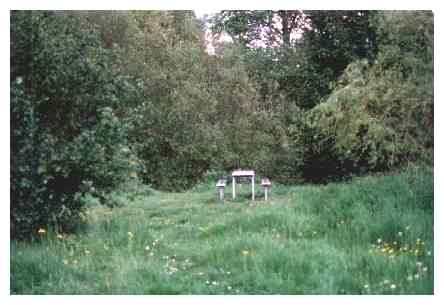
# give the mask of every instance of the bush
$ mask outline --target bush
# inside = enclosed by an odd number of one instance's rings
[[[132,157],[126,137],[126,127],[114,112],[117,106],[125,102],[124,97],[132,95],[125,91],[129,89],[121,75],[115,75],[109,64],[113,54],[103,49],[98,34],[74,15],[62,12],[42,12],[20,11],[11,13],[11,234],[12,238],[25,236],[41,227],[54,224],[64,230],[74,230],[83,206],[82,194],[90,192],[100,197],[127,179],[136,171],[136,165],[131,163]]]
[[[294,157],[305,180],[319,182],[376,171],[390,170],[413,161],[425,161],[432,162],[433,157],[433,48],[433,16],[428,12],[386,12],[378,15],[378,39],[379,51],[372,66],[365,60],[356,61],[350,64],[336,83],[333,91],[324,102],[302,115],[290,128],[290,135],[294,148]],[[413,23],[420,27],[418,31]]]

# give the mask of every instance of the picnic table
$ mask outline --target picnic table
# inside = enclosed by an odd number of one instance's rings
[[[236,189],[235,191],[236,185],[236,178],[239,177],[251,177],[252,193],[252,200],[254,200],[255,196],[254,186],[255,172],[252,170],[234,170],[232,173],[232,187],[233,189],[232,194],[232,198],[235,199],[236,195]]]

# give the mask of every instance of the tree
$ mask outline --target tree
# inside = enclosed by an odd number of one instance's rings
[[[280,82],[282,90],[287,93],[288,98],[304,109],[309,109],[320,103],[331,91],[332,85],[343,72],[349,63],[359,59],[365,58],[372,62],[377,51],[376,42],[376,30],[371,23],[373,16],[377,13],[369,11],[303,11],[305,18],[305,22],[303,26],[303,35],[301,40],[294,50],[287,51],[287,55],[283,57],[282,64],[288,67],[288,72],[282,78]]]
[[[376,51],[375,31],[370,22],[371,17],[374,13],[366,11],[223,11],[214,17],[212,29],[215,33],[227,33],[246,47],[245,52],[249,58],[248,70],[251,77],[261,83],[262,100],[264,100],[284,94],[289,102],[293,103],[304,109],[309,109],[320,103],[322,99],[330,92],[330,84],[336,80],[350,62],[360,58],[373,58]],[[270,92],[273,83],[277,83],[279,87]],[[262,80],[271,80],[266,82]]]
[[[242,44],[254,47],[258,45],[273,47],[280,45],[288,46],[292,43],[291,34],[300,29],[303,21],[303,16],[301,11],[287,11],[283,10],[275,11],[268,10],[258,11],[237,11],[223,10],[213,18],[211,30],[215,33],[220,33],[224,32],[230,35],[236,40]]]
[[[388,11],[377,14],[373,22],[376,30],[379,50],[373,63],[366,59],[356,60],[349,64],[324,102],[307,112],[305,122],[291,128],[297,131],[292,139],[304,148],[302,156],[303,161],[300,169],[306,180],[321,182],[329,177],[337,179],[352,174],[362,174],[374,171],[390,170],[404,165],[409,162],[432,162],[433,156],[433,13],[424,11],[406,12]]]
[[[373,60],[377,52],[376,45],[376,32],[371,23],[371,18],[377,13],[373,11],[304,11],[307,23],[304,28],[304,35],[303,37],[304,45],[307,49],[307,55],[310,56],[310,61],[317,64],[323,70],[331,70],[332,78],[337,78],[344,70],[347,65],[354,60],[364,58],[369,60]]]
[[[115,113],[115,109],[126,102],[125,98],[132,96],[126,77],[112,68],[113,54],[103,47],[100,36],[75,13],[34,11],[12,11],[11,16],[11,223],[11,234],[15,237],[23,237],[39,227],[50,223],[71,230],[76,224],[83,206],[79,198],[81,194],[90,191],[101,197],[127,179],[131,168],[129,161],[131,154],[127,146],[125,128]]]

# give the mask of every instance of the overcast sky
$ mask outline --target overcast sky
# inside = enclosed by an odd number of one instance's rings
[[[220,11],[218,10],[201,9],[195,9],[194,11],[196,15],[197,18],[202,18],[205,14],[210,15],[214,14]]]

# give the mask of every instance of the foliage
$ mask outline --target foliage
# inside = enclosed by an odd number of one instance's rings
[[[224,10],[214,16],[211,22],[212,24],[211,29],[216,34],[220,34],[224,32],[230,35],[243,45],[247,45],[253,47],[260,45],[264,45],[270,47],[281,45],[289,46],[293,40],[290,34],[295,34],[300,27],[304,20],[301,11],[289,11],[281,10],[277,11],[265,10],[257,10],[253,11],[249,10]]]
[[[198,28],[196,24],[174,17],[178,12],[166,12],[158,15],[159,21],[145,15],[137,17],[147,19],[140,31],[140,35],[131,48],[135,53],[131,53],[131,61],[141,61],[139,65],[130,67],[129,73],[140,75],[141,100],[137,108],[130,117],[133,127],[130,131],[130,139],[146,169],[143,175],[144,181],[158,188],[171,190],[176,189],[182,190],[188,188],[197,182],[208,169],[219,164],[227,164],[225,160],[233,149],[234,144],[229,142],[229,126],[234,124],[239,127],[233,116],[241,117],[247,110],[251,90],[238,59],[233,56],[227,56],[221,61],[208,55],[204,51],[202,41],[198,39],[190,40],[182,33],[196,33],[187,35],[198,38]],[[176,25],[183,32],[169,31],[171,25],[164,21],[172,18],[181,23]],[[160,42],[157,32],[152,32],[147,24],[153,27],[161,27],[167,34]],[[184,40],[183,45],[177,45],[177,40]]]
[[[371,172],[390,170],[417,161],[433,163],[433,14],[426,11],[403,12],[389,11],[224,11],[215,16],[214,30],[227,32],[234,37],[234,43],[225,43],[212,56],[206,52],[205,27],[190,11],[85,11],[81,12],[13,11],[11,16],[11,232],[13,237],[20,237],[49,223],[68,229],[75,226],[83,207],[91,196],[110,206],[124,205],[126,198],[122,193],[142,182],[157,189],[183,191],[208,178],[210,172],[225,173],[239,167],[255,169],[258,174],[283,183],[323,182]]]
[[[373,60],[377,50],[376,32],[374,27],[371,22],[376,11],[303,11],[307,19],[306,31],[303,37],[303,42],[308,50],[309,61],[318,65],[319,71],[330,70],[330,73],[334,79],[339,76],[350,62],[357,59],[366,58],[369,60]]]
[[[113,112],[114,107],[125,100],[125,79],[110,68],[112,56],[103,48],[97,34],[73,15],[65,13],[18,11],[11,13],[11,233],[14,238],[24,236],[49,222],[68,230],[74,228],[82,207],[78,199],[81,193],[90,191],[99,195],[112,189],[127,177],[130,171],[129,160],[130,152],[127,146],[125,128]]]
[[[312,136],[304,130],[301,136],[306,139],[303,146],[309,149],[305,154],[310,161],[304,162],[305,172],[312,172],[314,163],[321,167],[314,171],[318,177],[314,180],[323,180],[329,176],[339,177],[353,173],[364,173],[376,170],[386,170],[413,161],[431,159],[433,144],[433,100],[433,54],[430,48],[433,28],[428,13],[414,13],[410,18],[400,13],[388,13],[380,16],[380,31],[387,32],[387,37],[392,37],[392,41],[382,38],[379,44],[381,48],[372,67],[366,60],[351,63],[339,80],[334,90],[324,103],[314,108],[308,115],[308,126],[311,127]],[[393,27],[386,25],[392,22],[398,23],[395,31],[405,30],[403,34],[397,34],[395,42],[390,32]],[[413,19],[415,24],[422,23],[422,32],[409,28]],[[418,47],[403,48],[407,39],[411,44],[416,41]]]
[[[390,126],[398,131],[407,141],[418,143],[422,149],[426,149],[426,154],[432,153],[433,147],[433,126],[434,72],[433,13],[429,11],[407,12],[400,12],[392,11],[381,15],[378,20],[380,24],[379,31],[381,50],[378,54],[377,63],[370,75],[372,83],[370,85],[372,103],[369,110],[375,116],[382,117]]]
[[[251,60],[247,65],[249,74],[252,78],[259,81],[261,95],[263,101],[283,94],[288,102],[296,104],[299,108],[309,109],[320,103],[322,99],[331,92],[330,83],[338,78],[349,63],[360,58],[367,58],[372,61],[376,53],[376,34],[375,29],[371,22],[374,12],[366,11],[222,11],[212,19],[212,30],[218,33],[224,32],[247,47],[246,52]]]

